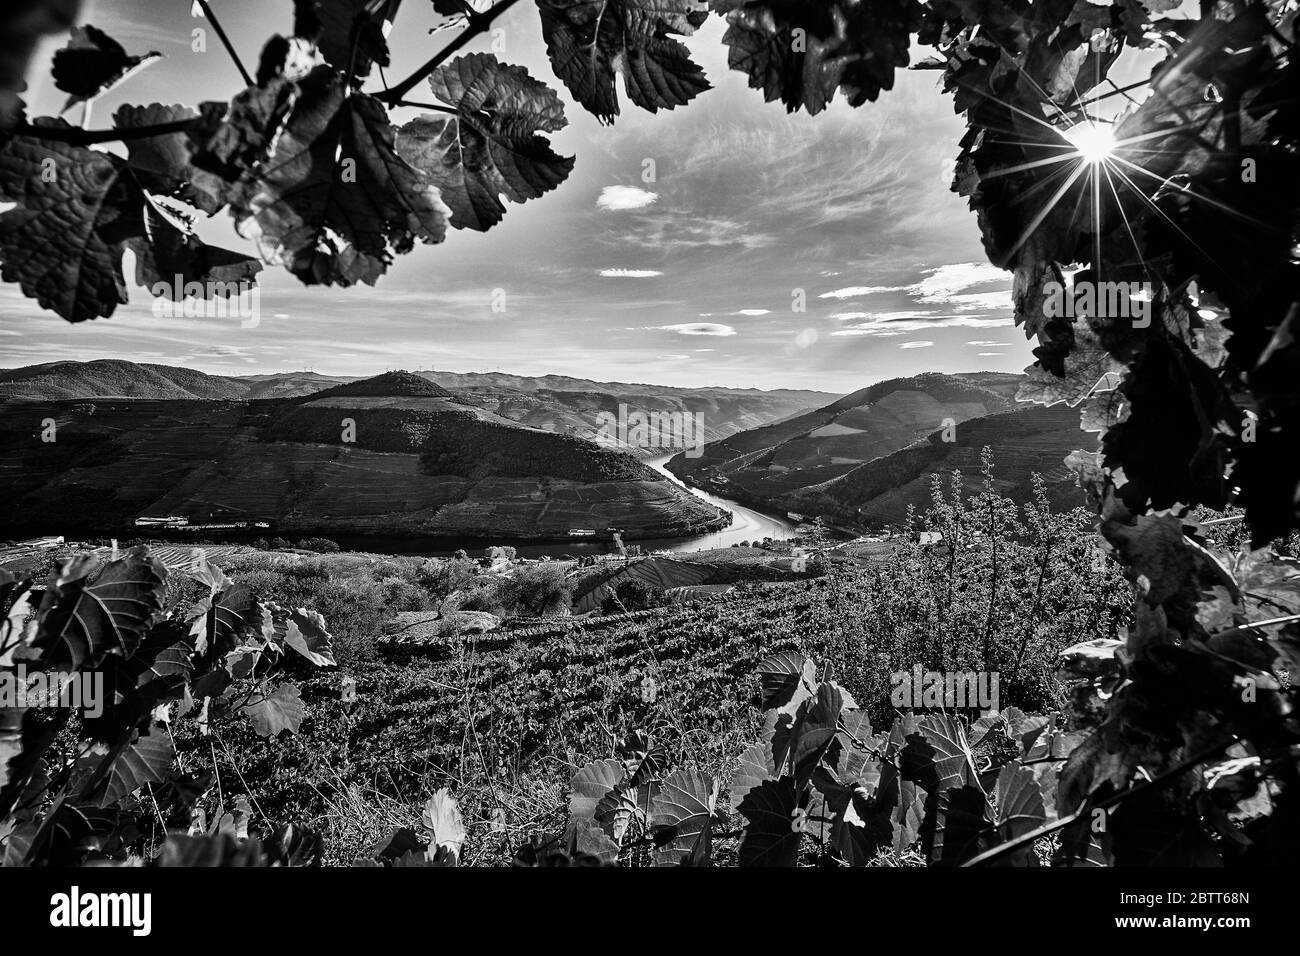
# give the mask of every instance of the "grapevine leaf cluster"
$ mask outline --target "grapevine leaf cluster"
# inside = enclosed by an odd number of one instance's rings
[[[307,832],[279,826],[257,838],[231,814],[220,813],[208,827],[198,801],[212,788],[211,774],[179,764],[172,737],[172,722],[188,718],[214,739],[222,722],[245,718],[258,737],[297,733],[305,716],[301,693],[291,678],[294,668],[335,666],[331,637],[320,614],[264,601],[199,557],[186,574],[201,596],[190,604],[168,597],[176,577],[142,546],[106,562],[94,554],[77,555],[60,565],[43,584],[0,571],[0,665],[7,680],[26,681],[24,697],[0,705],[0,858],[4,865],[71,865],[139,859],[144,841],[138,822],[143,812],[157,818],[166,828],[148,861],[162,865],[230,865],[235,858],[261,865],[309,862],[319,854],[319,839]],[[61,690],[69,680],[90,678],[101,688],[97,705],[74,719],[73,699]],[[64,707],[37,695],[35,687],[56,687]]]

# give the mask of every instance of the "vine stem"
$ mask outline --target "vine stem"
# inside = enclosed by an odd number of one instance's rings
[[[243,64],[231,41],[213,12],[210,5],[209,0],[197,0],[206,18],[211,24],[241,75],[246,86],[254,86],[254,80]]]
[[[199,117],[131,128],[90,130],[71,127],[36,126],[28,123],[21,124],[15,132],[19,135],[82,146],[86,146],[99,143],[135,140],[182,132],[197,126],[200,121]]]
[[[1086,806],[1075,812],[983,852],[961,865],[966,868],[982,865],[1068,826],[1081,817],[1085,809],[1096,810],[1105,810],[1145,791],[1159,788],[1200,764],[1216,756],[1239,740],[1235,737],[1231,737],[1186,759],[1158,776],[1136,786],[1131,786],[1101,801],[1091,808]]]
[[[377,100],[392,105],[398,105],[405,95],[426,78],[439,66],[479,35],[486,32],[495,19],[516,4],[519,0],[499,0],[483,13],[472,13],[468,15],[466,28],[452,41],[403,81],[394,86],[374,95]]]

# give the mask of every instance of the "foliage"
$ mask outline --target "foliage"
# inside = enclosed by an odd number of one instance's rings
[[[42,586],[0,571],[0,674],[11,697],[0,710],[0,849],[4,865],[67,865],[141,858],[163,865],[229,865],[235,857],[246,863],[305,862],[318,853],[314,836],[273,828],[264,841],[250,838],[247,826],[219,816],[209,829],[190,816],[212,781],[175,760],[173,724],[184,720],[215,739],[221,725],[247,720],[254,734],[266,738],[298,732],[305,716],[299,688],[289,677],[296,668],[335,666],[330,635],[320,614],[263,601],[205,561],[196,561],[189,574],[205,593],[193,605],[166,604],[168,570],[142,546],[108,563],[83,553],[63,563]],[[167,832],[178,818],[190,833],[144,833],[157,820]],[[79,695],[61,689],[74,681],[83,681]],[[36,688],[60,687],[56,700]],[[82,718],[73,720],[73,704],[81,704]]]
[[[875,98],[910,59],[911,39],[940,51],[944,83],[966,121],[953,184],[975,210],[989,260],[1013,272],[1017,320],[1039,344],[1021,400],[1074,405],[1101,443],[1068,459],[1097,500],[1106,545],[1133,587],[1132,625],[1121,645],[1109,645],[1105,718],[1063,767],[1055,804],[1062,820],[1109,814],[1115,862],[1213,862],[1226,855],[1261,861],[1295,839],[1299,790],[1293,684],[1299,616],[1294,561],[1265,548],[1300,525],[1299,401],[1300,285],[1294,249],[1299,189],[1294,4],[1265,0],[1203,4],[1199,18],[1170,19],[1165,2],[927,0],[714,0],[713,11],[726,17],[730,62],[769,98],[816,114],[841,92],[853,106]],[[379,93],[361,90],[372,64],[389,61],[383,31],[399,4],[322,0],[300,6],[293,40],[272,37],[244,91],[194,110],[157,104],[119,110],[111,130],[78,130],[59,118],[26,119],[17,96],[34,43],[74,22],[77,4],[50,0],[0,13],[0,198],[14,206],[0,215],[2,277],[71,322],[110,314],[128,297],[121,256],[135,252],[139,283],[174,274],[198,283],[204,296],[225,295],[254,279],[262,263],[200,242],[190,217],[228,208],[237,222],[259,227],[263,256],[311,284],[375,283],[398,255],[443,238],[447,226],[485,228],[501,216],[500,194],[519,202],[553,188],[569,170],[540,134],[561,127],[553,92],[489,55],[450,57],[517,0],[501,0],[485,11],[454,2],[434,5],[461,34],[408,79]],[[682,106],[708,87],[681,40],[703,23],[706,7],[683,0],[546,0],[538,4],[553,69],[579,102],[605,122],[618,116],[617,75],[634,103],[649,110]],[[957,859],[1037,817],[1034,793],[1014,771],[1004,783],[941,786],[932,843]],[[142,630],[131,617],[71,616],[63,603],[91,600],[79,576],[49,585],[51,624],[34,647],[72,663],[137,654]],[[1135,48],[1157,58],[1144,99],[1114,126],[1115,150],[1095,163],[1075,154],[1066,133],[1089,123],[1111,68]],[[789,838],[774,822],[812,796],[798,768],[839,773],[820,758],[764,780],[751,799],[752,858],[789,859]],[[1093,308],[1065,317],[1046,309],[1049,287],[1078,266],[1067,286],[1116,281],[1149,285],[1150,323]],[[1242,507],[1255,552],[1215,555],[1189,509]],[[62,56],[96,59],[95,86],[113,83],[139,58],[88,27]],[[447,119],[416,125],[405,148],[387,112],[427,77]],[[507,90],[515,122],[502,129],[471,91],[476,82]],[[951,520],[958,535],[1009,522],[995,504]],[[1087,832],[1064,828],[1063,856],[1078,862],[1098,858]],[[590,827],[570,834],[565,850],[601,859]],[[507,172],[521,154],[544,171],[525,188]],[[937,752],[960,744],[964,730],[922,735]],[[110,139],[132,143],[126,158],[86,148]],[[811,717],[829,737],[834,690]],[[1151,833],[1176,850],[1153,858]],[[539,843],[534,862],[556,857]],[[110,576],[104,588],[135,588]]]

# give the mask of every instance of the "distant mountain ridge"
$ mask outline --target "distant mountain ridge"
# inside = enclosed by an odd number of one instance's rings
[[[632,410],[701,415],[706,443],[803,412],[833,399],[835,395],[813,391],[678,387],[601,382],[555,375],[532,378],[502,373],[459,373],[420,371],[383,373],[387,376],[401,376],[406,383],[403,394],[454,395],[511,421],[577,437],[599,439],[601,414],[618,414],[620,404]],[[229,377],[162,365],[147,365],[118,360],[99,360],[90,362],[57,362],[0,372],[0,402],[114,398],[155,399],[256,400],[299,398],[351,387],[361,379],[305,371]],[[674,448],[625,448],[641,458],[670,453]],[[421,380],[437,391],[419,392]]]
[[[598,533],[617,527],[628,537],[673,537],[707,532],[725,525],[729,517],[629,455],[581,439],[521,425],[464,401],[431,382],[409,373],[388,373],[301,398],[257,401],[94,398],[29,403],[30,415],[0,415],[0,529],[30,529],[45,533],[127,533],[138,517],[180,516],[192,523],[265,522],[281,532],[417,535],[516,541],[566,538],[574,529]],[[30,424],[48,418],[56,423],[58,440],[43,443]]]

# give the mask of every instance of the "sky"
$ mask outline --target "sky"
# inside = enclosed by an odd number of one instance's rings
[[[536,7],[522,2],[499,21],[502,60],[518,63],[559,92],[571,125],[551,137],[558,152],[577,156],[574,172],[558,189],[524,205],[509,203],[504,221],[486,234],[449,230],[446,242],[402,256],[375,287],[307,288],[277,266],[262,271],[258,322],[155,314],[149,291],[131,284],[132,302],[107,319],[73,325],[42,311],[12,284],[0,285],[0,366],[108,358],[181,365],[227,376],[307,369],[329,374],[368,375],[396,368],[548,374],[671,385],[818,389],[842,394],[888,378],[926,371],[1020,371],[1033,361],[1022,331],[1013,326],[1009,274],[986,264],[974,215],[948,187],[963,124],[940,89],[939,71],[900,71],[895,89],[855,111],[840,100],[820,116],[789,115],[726,66],[725,25],[717,16],[686,43],[715,86],[686,107],[650,115],[622,99],[623,115],[605,127],[578,106],[548,68]],[[165,57],[95,103],[91,126],[103,126],[120,103],[188,103],[229,97],[241,89],[240,77],[211,30],[205,53],[191,51],[191,30],[206,27],[183,0],[89,0],[81,20],[106,30],[133,53],[157,50]],[[267,35],[292,29],[290,0],[213,0],[212,5],[250,69]],[[426,0],[407,0],[395,23],[390,83],[404,77],[446,41],[427,32],[436,19]],[[57,113],[64,99],[48,79],[48,57],[64,40],[45,43],[27,96],[33,114]],[[204,239],[236,249],[252,249],[223,214],[200,226]],[[401,108],[392,115],[401,124],[420,112]],[[493,309],[494,290],[504,290],[504,312]],[[494,41],[489,35],[466,48],[486,51]]]

